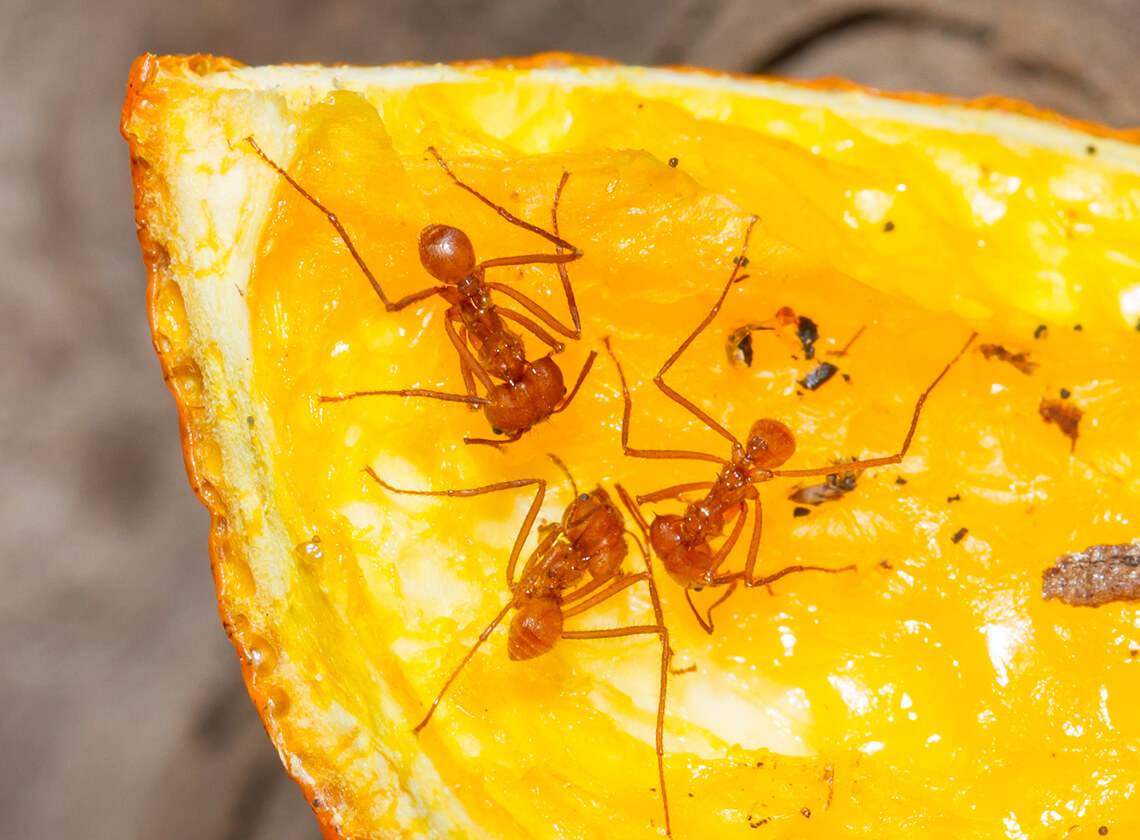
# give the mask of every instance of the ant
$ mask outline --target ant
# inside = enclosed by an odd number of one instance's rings
[[[446,680],[423,719],[412,730],[418,735],[427,725],[455,679],[510,611],[515,613],[508,626],[507,651],[511,661],[529,660],[549,652],[560,639],[595,639],[654,634],[661,639],[662,649],[655,745],[667,837],[672,835],[665,784],[663,734],[670,645],[657,590],[645,546],[625,527],[624,516],[601,485],[589,493],[581,493],[565,465],[552,454],[551,459],[568,475],[574,496],[559,522],[539,525],[539,542],[516,579],[515,572],[524,544],[535,523],[546,492],[546,481],[534,478],[506,481],[471,489],[428,491],[395,489],[368,467],[364,471],[388,492],[422,496],[468,497],[529,486],[538,486],[534,498],[516,538],[505,572],[511,597],[483,631]],[[577,616],[642,580],[647,583],[656,623],[595,630],[564,630],[564,620]],[[631,574],[621,568],[629,551],[624,538],[627,534],[637,542],[645,558],[647,571]],[[630,503],[628,493],[620,486],[616,487],[627,507]]]
[[[828,475],[838,471],[834,465],[819,468],[778,470],[795,453],[795,439],[790,427],[775,419],[758,419],[752,426],[744,444],[706,413],[664,382],[664,376],[689,346],[713,321],[733,285],[747,278],[740,275],[751,235],[759,217],[751,216],[741,249],[729,278],[713,308],[663,365],[653,381],[667,396],[733,445],[730,459],[699,451],[634,449],[628,445],[632,401],[623,370],[606,336],[605,345],[619,372],[624,404],[621,441],[625,455],[649,459],[688,459],[714,462],[722,469],[715,480],[687,483],[636,497],[638,505],[676,498],[694,491],[707,491],[703,499],[689,503],[683,514],[657,515],[648,530],[649,543],[670,576],[685,589],[686,598],[704,631],[713,632],[711,612],[742,582],[747,587],[766,586],[788,574],[806,571],[841,572],[855,569],[854,565],[840,568],[793,565],[764,576],[755,571],[762,527],[761,501],[755,485],[775,478]],[[898,453],[844,463],[844,471],[899,464],[911,445],[923,405],[932,391],[976,338],[976,332],[918,398],[908,430]],[[747,517],[749,501],[754,506],[755,518],[743,571],[721,571],[721,567],[742,534]],[[690,590],[729,584],[729,591],[710,607],[707,620],[699,614],[690,596]],[[721,536],[734,517],[736,521],[720,548],[714,551],[710,542]]]
[[[425,288],[392,302],[354,245],[350,235],[337,216],[264,153],[251,136],[245,140],[262,159],[327,218],[389,312],[395,312],[437,295],[449,304],[444,320],[445,331],[458,354],[466,395],[424,389],[372,390],[319,398],[321,402],[337,402],[368,396],[421,397],[481,406],[495,434],[507,435],[503,440],[465,438],[465,443],[493,445],[515,442],[534,425],[566,409],[579,390],[597,354],[591,351],[572,390],[567,393],[561,370],[549,354],[533,362],[527,360],[522,337],[503,323],[507,319],[530,331],[557,354],[566,347],[527,315],[494,305],[490,292],[505,294],[558,334],[577,341],[581,335],[581,324],[566,265],[584,256],[582,251],[559,236],[557,210],[569,174],[564,170],[556,190],[551,211],[553,233],[520,219],[458,178],[434,147],[427,148],[451,181],[497,212],[506,221],[545,238],[556,246],[555,254],[525,254],[477,261],[469,236],[457,227],[433,223],[422,228],[418,246],[420,261],[429,274],[444,285]],[[525,295],[501,283],[485,281],[486,268],[552,263],[558,267],[574,328],[562,325],[551,313]],[[487,397],[477,395],[475,379],[486,389]]]

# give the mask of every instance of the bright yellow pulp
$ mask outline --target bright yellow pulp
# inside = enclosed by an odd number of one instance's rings
[[[435,144],[459,176],[520,216],[545,227],[561,169],[571,172],[560,210],[561,233],[586,254],[569,268],[583,321],[583,338],[557,357],[569,381],[608,334],[633,388],[632,446],[729,453],[727,444],[652,386],[652,375],[713,304],[740,249],[748,213],[760,214],[745,280],[666,379],[741,438],[757,417],[781,418],[798,436],[793,469],[897,451],[919,394],[973,332],[1040,365],[1031,375],[971,350],[928,400],[911,453],[901,467],[867,471],[849,495],[794,518],[789,478],[760,486],[765,514],[760,566],[856,564],[856,573],[791,575],[767,590],[739,591],[719,610],[715,635],[701,633],[675,583],[658,576],[676,654],[670,688],[665,747],[675,837],[995,837],[1130,836],[1140,829],[1140,708],[1140,609],[1118,603],[1094,611],[1040,601],[1040,574],[1059,554],[1136,537],[1140,489],[1136,459],[1140,337],[1130,326],[1140,281],[1140,180],[1101,161],[884,120],[857,125],[815,109],[709,91],[691,101],[677,92],[515,90],[491,70],[484,85],[424,87],[374,100],[345,93],[308,111],[291,173],[345,222],[366,262],[393,298],[435,283],[418,264],[417,234],[430,221],[466,230],[480,258],[553,250],[456,188],[424,150]],[[340,764],[347,835],[426,826],[352,807],[355,765],[373,749],[414,770],[424,791],[435,773],[491,836],[644,837],[662,823],[652,745],[659,649],[653,640],[566,641],[538,661],[508,662],[503,627],[472,660],[419,740],[408,731],[506,597],[504,565],[531,496],[524,490],[442,501],[387,494],[362,472],[367,464],[397,487],[444,490],[537,476],[552,483],[543,517],[558,520],[572,492],[546,453],[558,454],[583,488],[620,482],[637,494],[716,475],[712,463],[627,459],[619,446],[621,399],[615,367],[603,352],[573,406],[502,452],[461,442],[491,432],[480,414],[454,403],[381,397],[321,405],[318,396],[376,388],[463,389],[438,298],[389,315],[325,219],[283,183],[250,286],[256,387],[277,437],[283,508],[300,547],[296,580],[279,604],[279,645],[313,667],[309,688],[334,718],[342,710],[365,724],[363,737],[321,746]],[[818,359],[810,363],[771,333],[756,333],[752,367],[729,363],[726,337],[742,324],[770,319],[782,305],[819,323]],[[554,270],[531,267],[488,271],[568,320]],[[575,621],[579,627],[644,623],[651,615],[640,587]],[[1076,448],[1036,410],[1065,387],[1085,413]],[[843,373],[813,393],[795,385],[817,362],[831,360]],[[865,326],[848,357],[829,356]],[[393,698],[375,696],[377,678],[397,687]],[[677,502],[647,506],[647,514],[682,510]],[[743,539],[728,566],[743,564]]]

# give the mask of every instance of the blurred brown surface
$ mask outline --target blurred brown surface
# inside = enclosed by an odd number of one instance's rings
[[[680,63],[802,77],[837,75],[888,88],[926,89],[971,96],[997,92],[1112,125],[1139,125],[1140,2],[1129,0],[1013,0],[886,0],[882,2],[738,0],[580,0],[322,2],[251,0],[41,2],[1,0],[0,77],[4,105],[0,125],[0,517],[4,536],[0,572],[0,836],[18,838],[221,840],[316,838],[317,825],[299,791],[286,777],[245,693],[236,660],[218,622],[206,549],[207,517],[189,491],[181,459],[175,412],[150,345],[144,302],[144,275],[134,231],[126,147],[116,131],[128,67],[140,52],[214,52],[252,63],[316,61],[364,63],[487,57],[559,49],[597,54],[632,63]]]

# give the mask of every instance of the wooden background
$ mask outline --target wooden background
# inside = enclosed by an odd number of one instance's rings
[[[282,771],[241,684],[237,661],[218,623],[206,550],[207,517],[189,492],[180,454],[175,412],[149,341],[144,304],[144,274],[134,233],[126,146],[116,132],[128,68],[139,52],[215,52],[251,63],[301,61],[376,63],[518,55],[554,48],[591,53],[635,63],[680,63],[800,77],[836,74],[887,88],[927,89],[971,96],[997,92],[1117,126],[1140,124],[1140,0],[812,0],[784,3],[767,0],[579,0],[391,0],[370,4],[348,0],[119,0],[0,0],[0,423],[0,835],[13,838],[243,840],[316,838],[316,824],[299,791]]]

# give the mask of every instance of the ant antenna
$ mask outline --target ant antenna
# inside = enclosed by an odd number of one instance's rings
[[[558,466],[570,482],[575,499],[579,498],[579,492],[578,487],[572,474],[564,462],[557,456],[549,452],[547,457]]]

